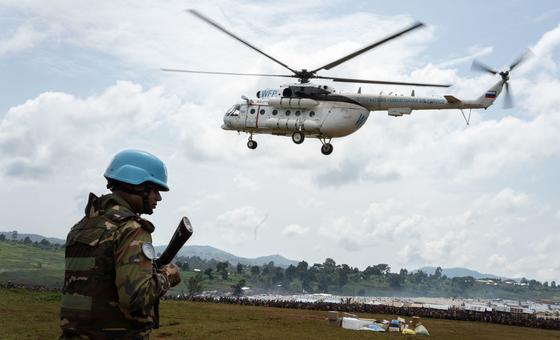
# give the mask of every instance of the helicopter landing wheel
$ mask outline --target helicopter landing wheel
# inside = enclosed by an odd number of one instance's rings
[[[247,142],[247,145],[249,149],[253,149],[253,150],[257,148],[257,142],[251,139]]]
[[[295,144],[299,144],[303,143],[304,139],[305,139],[305,135],[301,132],[299,131],[295,131],[292,135],[292,140]]]
[[[321,150],[322,154],[326,155],[330,155],[332,153],[333,149],[333,145],[329,143],[324,143],[321,148]]]

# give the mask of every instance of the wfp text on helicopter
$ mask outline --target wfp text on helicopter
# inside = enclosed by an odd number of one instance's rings
[[[463,109],[485,109],[492,105],[505,86],[506,91],[505,106],[513,106],[509,89],[509,73],[530,55],[528,51],[510,65],[509,70],[499,73],[480,63],[473,61],[473,69],[500,75],[500,80],[474,100],[462,100],[448,94],[442,98],[416,97],[414,91],[408,96],[403,96],[376,94],[362,94],[361,89],[356,93],[340,93],[330,86],[309,83],[309,79],[324,79],[338,82],[422,86],[447,87],[451,85],[386,81],[321,76],[316,73],[321,70],[329,70],[371,49],[423,26],[423,23],[416,23],[409,27],[328,64],[313,70],[295,70],[230,32],[215,22],[194,10],[187,11],[292,72],[292,74],[265,74],[200,71],[177,69],[161,69],[165,71],[210,74],[298,78],[299,83],[283,85],[278,89],[266,89],[257,92],[256,98],[250,99],[244,96],[241,101],[233,105],[224,116],[222,129],[249,133],[249,139],[247,145],[250,149],[256,149],[257,143],[252,136],[256,134],[268,134],[282,136],[291,136],[293,143],[300,144],[307,138],[317,138],[322,143],[321,152],[327,156],[334,150],[330,140],[352,134],[363,126],[372,111],[387,111],[389,115],[397,117],[410,114],[414,110],[460,109],[468,125],[470,119],[465,116]]]

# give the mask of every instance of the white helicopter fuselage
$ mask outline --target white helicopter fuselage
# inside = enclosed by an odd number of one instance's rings
[[[310,99],[278,98],[278,100],[260,99],[238,103],[226,113],[222,127],[225,130],[231,130],[242,131],[255,134],[267,134],[291,136],[294,131],[303,131],[306,137],[320,137],[327,138],[344,137],[358,130],[369,117],[370,110],[353,103],[333,101],[318,101]]]
[[[312,98],[284,97],[280,96],[281,90],[262,90],[258,99],[246,99],[236,104],[225,114],[222,129],[227,130],[241,131],[253,134],[267,134],[289,136],[298,131],[308,137],[327,139],[342,137],[352,134],[363,126],[372,111],[387,111],[389,115],[397,117],[409,114],[414,110],[467,109],[487,108],[491,105],[501,92],[504,82],[499,81],[481,96],[474,100],[461,100],[453,96],[447,95],[442,98],[426,97],[364,94],[358,93],[336,93],[329,87],[330,95]]]

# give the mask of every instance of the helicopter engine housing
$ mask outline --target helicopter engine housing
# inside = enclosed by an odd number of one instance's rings
[[[295,109],[307,109],[315,107],[320,103],[315,100],[307,98],[290,98],[282,97],[280,98],[272,98],[268,100],[268,104],[276,108]]]

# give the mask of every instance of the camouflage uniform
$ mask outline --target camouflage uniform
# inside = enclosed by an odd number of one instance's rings
[[[102,339],[125,338],[146,338],[157,321],[154,306],[170,287],[169,279],[165,274],[155,271],[151,260],[144,255],[141,249],[142,243],[152,243],[151,234],[154,230],[154,226],[134,213],[128,203],[117,195],[111,194],[100,197],[90,194],[85,217],[72,228],[66,240],[66,263],[61,312],[62,338],[87,338]]]

